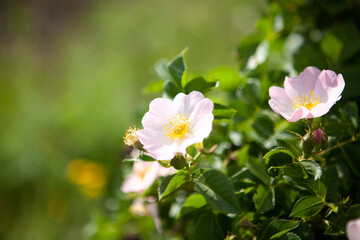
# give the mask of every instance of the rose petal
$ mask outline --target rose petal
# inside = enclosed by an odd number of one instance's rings
[[[205,115],[212,113],[214,106],[213,102],[209,99],[202,99],[202,100],[198,102],[191,114],[190,118],[189,119],[191,125],[194,124],[196,124],[197,121]]]
[[[195,122],[193,122],[193,126],[191,126],[190,131],[193,135],[202,138],[201,142],[204,138],[208,137],[212,130],[212,125],[214,118],[213,114],[210,113],[209,115],[209,113],[203,116]]]
[[[137,131],[137,132],[139,139],[139,140],[143,145],[145,149],[150,151],[151,154],[151,149],[155,148],[155,149],[162,145],[171,145],[172,143],[170,138],[163,133],[159,132],[156,132],[149,129],[144,129]]]
[[[302,117],[303,119],[304,112],[303,108],[300,108],[296,110],[289,119],[286,119],[290,122],[295,122],[301,119]]]
[[[304,94],[309,94],[310,91],[314,89],[316,81],[321,72],[320,70],[315,67],[306,67],[303,72],[301,72],[299,76],[292,78],[290,78],[286,77],[285,80],[284,85],[285,91],[290,98],[290,99],[294,99],[297,96]]]
[[[274,86],[269,89],[269,94],[271,98],[271,104],[272,106],[276,106],[276,109],[281,112],[287,114],[285,115],[291,116],[294,112],[294,108],[292,105],[291,99],[289,98],[284,89],[279,87]]]
[[[164,132],[164,125],[166,125],[167,124],[169,120],[167,119],[163,119],[161,116],[153,114],[154,113],[148,112],[144,115],[144,116],[141,123],[145,129],[152,129],[153,131],[160,132]]]
[[[322,116],[329,112],[330,108],[336,103],[334,102],[330,103],[320,103],[313,108],[312,107],[311,112],[314,118]]]
[[[339,98],[345,86],[345,83],[342,75],[340,74],[336,75],[336,73],[330,70],[323,70],[319,76],[319,80],[317,82],[315,86],[315,93],[320,95],[320,101],[323,103],[331,102],[335,102],[340,99]]]
[[[346,225],[346,236],[347,236],[349,240],[359,240],[360,238],[360,218],[349,221]]]
[[[197,91],[193,91],[188,95],[182,94],[184,93],[180,93],[174,98],[173,102],[173,106],[176,112],[180,115],[185,114],[186,117],[189,117],[194,110],[194,109],[200,101],[204,99],[204,98],[203,94]]]

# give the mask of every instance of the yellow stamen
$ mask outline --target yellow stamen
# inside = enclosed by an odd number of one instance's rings
[[[147,172],[150,172],[148,171],[152,168],[148,166],[146,167],[145,168],[140,170],[137,174],[143,181],[144,179],[144,178]]]
[[[301,94],[303,95],[296,96],[292,102],[292,106],[296,109],[297,109],[303,106],[304,107],[308,109],[309,111],[313,108],[318,104],[320,103],[320,95],[317,95],[319,96],[315,98],[314,95],[314,91],[310,91],[310,98],[309,95]]]
[[[134,145],[138,140],[138,136],[136,132],[136,131],[140,130],[138,129],[134,126],[134,128],[129,127],[129,129],[128,129],[126,134],[124,138],[124,141],[125,145],[130,146]]]
[[[182,138],[183,136],[188,134],[188,132],[190,125],[189,118],[186,118],[185,114],[183,114],[180,116],[177,114],[175,114],[175,116],[173,118],[169,119],[169,124],[164,125],[163,127],[165,131],[164,132],[166,135],[172,139],[178,138]]]

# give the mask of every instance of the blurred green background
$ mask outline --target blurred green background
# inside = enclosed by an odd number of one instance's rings
[[[122,179],[121,160],[124,153],[122,138],[128,126],[135,123],[140,127],[141,116],[147,109],[149,100],[156,96],[143,94],[143,87],[157,78],[152,67],[159,58],[172,58],[184,48],[189,46],[188,61],[190,72],[204,74],[215,67],[228,65],[236,67],[232,50],[245,35],[254,31],[255,22],[267,9],[266,0],[230,0],[168,1],[164,0],[110,1],[71,0],[47,1],[43,0],[25,1],[0,0],[0,201],[0,240],[83,239],[89,230],[87,226],[95,212],[101,212],[111,205],[111,200],[119,191]]]

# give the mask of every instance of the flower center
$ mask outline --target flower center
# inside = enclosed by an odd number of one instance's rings
[[[132,128],[130,127],[127,131],[126,136],[125,134],[124,141],[125,145],[130,146],[135,144],[138,140],[138,136],[136,132],[136,131],[140,130],[138,129],[134,126],[134,128]]]
[[[179,138],[183,137],[183,136],[188,134],[188,130],[190,126],[189,118],[187,118],[186,119],[185,114],[180,115],[180,117],[177,113],[173,118],[169,119],[169,124],[167,124],[163,126],[165,134],[172,139]]]
[[[146,173],[152,168],[148,166],[146,167],[140,171],[138,173],[138,177],[143,180],[144,180],[144,178],[146,174]]]
[[[303,106],[304,107],[308,109],[309,111],[313,108],[318,104],[320,103],[320,95],[317,95],[319,96],[315,98],[314,95],[314,91],[310,91],[308,95],[307,93],[305,96],[305,93],[301,95],[297,96],[296,96],[292,102],[292,106],[296,109],[297,109]]]

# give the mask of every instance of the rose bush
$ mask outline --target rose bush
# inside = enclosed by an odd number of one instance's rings
[[[155,197],[161,222],[155,220],[153,238],[178,239],[286,239],[290,240],[343,239],[356,235],[357,228],[353,221],[360,217],[360,185],[358,180],[360,175],[359,153],[360,143],[359,119],[357,102],[360,94],[356,89],[360,48],[356,45],[360,38],[360,32],[353,24],[345,25],[342,32],[332,27],[331,21],[314,26],[314,18],[320,21],[324,15],[337,14],[324,7],[314,14],[312,2],[284,1],[273,1],[270,13],[258,22],[259,32],[249,36],[240,43],[236,50],[239,70],[223,67],[209,71],[206,76],[194,77],[188,70],[184,51],[170,61],[156,63],[156,69],[163,81],[152,83],[152,93],[164,96],[152,101],[142,120],[143,129],[131,131],[130,136],[139,141],[140,145],[130,144],[142,151],[138,156],[124,160],[136,163],[140,161],[153,162],[169,168],[176,167],[177,171],[167,176],[159,177],[151,187],[142,192],[142,197]],[[119,198],[123,201],[137,201],[121,193]],[[163,230],[162,234],[156,233],[160,223]],[[301,20],[303,25],[300,29],[296,23]],[[120,218],[116,218],[111,222],[120,223]]]

